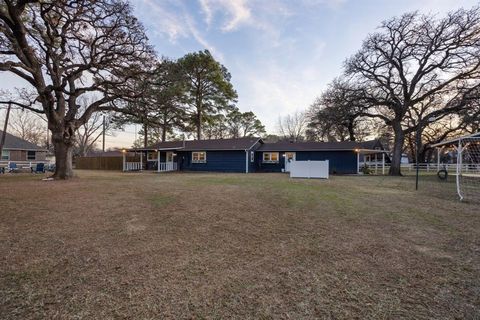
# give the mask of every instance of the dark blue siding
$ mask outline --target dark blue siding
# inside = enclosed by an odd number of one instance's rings
[[[282,172],[282,169],[284,169],[284,158],[283,156],[285,152],[278,152],[279,154],[279,162],[275,163],[264,163],[263,160],[263,152],[257,152],[255,153],[256,159],[256,167],[258,172]]]
[[[353,174],[357,173],[357,154],[353,151],[304,151],[296,153],[296,161],[319,160],[329,160],[329,169],[330,173],[347,174]]]
[[[330,173],[347,174],[353,174],[357,173],[357,154],[353,151],[296,151],[296,161],[318,161],[329,160],[329,167]],[[258,172],[281,172],[284,167],[284,158],[283,156],[285,152],[279,152],[279,163],[262,163],[263,156],[263,152],[256,152],[256,167]]]
[[[246,156],[245,151],[206,151],[206,163],[192,163],[192,152],[188,151],[189,152],[178,152],[177,159],[180,170],[193,171],[229,172],[239,172],[244,173],[246,168]]]
[[[248,153],[249,169],[249,173],[255,172],[259,170],[257,170],[258,157],[258,153],[254,151],[259,148],[262,144],[259,142],[258,142],[253,146]],[[253,151],[254,153],[253,157],[253,161],[252,163],[251,153],[250,151]]]

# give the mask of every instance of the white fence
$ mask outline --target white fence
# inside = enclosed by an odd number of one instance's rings
[[[157,171],[159,172],[176,171],[177,169],[177,163],[175,162],[160,162]]]
[[[28,169],[33,168],[39,163],[43,163],[47,166],[49,163],[49,161],[45,160],[41,161],[39,160],[36,160],[32,161],[0,161],[0,167],[7,168],[11,167],[12,164],[15,164],[17,169]]]
[[[137,171],[142,170],[142,163],[140,162],[125,162],[124,165],[124,171]]]
[[[177,163],[175,162],[161,162],[155,164],[156,170],[157,172],[161,172],[176,171],[177,169]],[[125,162],[124,165],[124,170],[122,171],[138,171],[143,170],[143,167],[142,162]]]
[[[329,179],[329,161],[327,160],[325,161],[292,161],[290,168],[290,178],[320,178]]]
[[[444,169],[450,172],[456,172],[457,168],[457,163],[449,164],[427,163],[418,163],[419,171],[436,173],[437,172]],[[365,165],[372,171],[380,173],[381,172],[388,173],[389,167],[390,169],[390,164],[385,164],[384,170],[380,162],[375,163],[374,161],[371,162],[359,162],[359,170],[362,171],[362,169]],[[476,164],[462,164],[460,172],[476,172],[480,171],[480,165]],[[401,164],[401,168],[402,172],[412,172],[416,171],[416,163],[411,163],[409,164]]]

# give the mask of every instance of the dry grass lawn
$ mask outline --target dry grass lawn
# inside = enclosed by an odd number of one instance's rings
[[[413,178],[365,177],[336,176],[328,181],[312,180],[292,180],[281,174],[165,174],[79,171],[79,178],[66,182],[41,182],[39,175],[0,175],[0,318],[7,319],[379,319],[480,319],[480,210],[478,204],[456,202],[454,192],[437,193],[424,186],[419,193],[413,192]]]

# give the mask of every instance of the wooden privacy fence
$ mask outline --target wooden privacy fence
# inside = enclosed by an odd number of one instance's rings
[[[123,171],[123,161],[122,157],[80,157],[76,159],[76,169],[101,170],[114,170]],[[127,157],[127,162],[134,162],[139,161],[139,157]]]

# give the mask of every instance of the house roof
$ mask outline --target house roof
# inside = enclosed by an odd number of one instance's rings
[[[147,148],[139,148],[131,149],[131,151],[167,150],[199,151],[218,150],[248,150],[262,139],[254,137],[246,137],[244,138],[218,139],[202,140],[172,141],[158,143]],[[337,142],[316,142],[312,141],[302,142],[294,142],[284,141],[272,143],[263,143],[256,151],[334,151],[365,150],[372,151],[376,149],[384,150],[381,144],[378,140],[371,140],[362,142],[349,141]]]
[[[196,151],[219,150],[242,150],[242,151],[250,149],[253,145],[257,143],[260,139],[255,137],[246,137],[242,138],[222,139],[200,140],[174,141],[158,143],[148,148],[141,148],[135,150],[173,150]]]
[[[32,151],[36,150],[41,151],[47,150],[46,149],[15,136],[7,132],[6,135],[5,139],[4,150],[25,150]],[[0,130],[0,140],[3,136],[3,131]]]
[[[333,142],[315,142],[311,141],[305,142],[288,142],[264,143],[257,151],[331,151],[350,150],[363,149],[372,150],[376,147],[382,147],[378,140],[370,140],[372,141],[358,142],[353,141]]]

